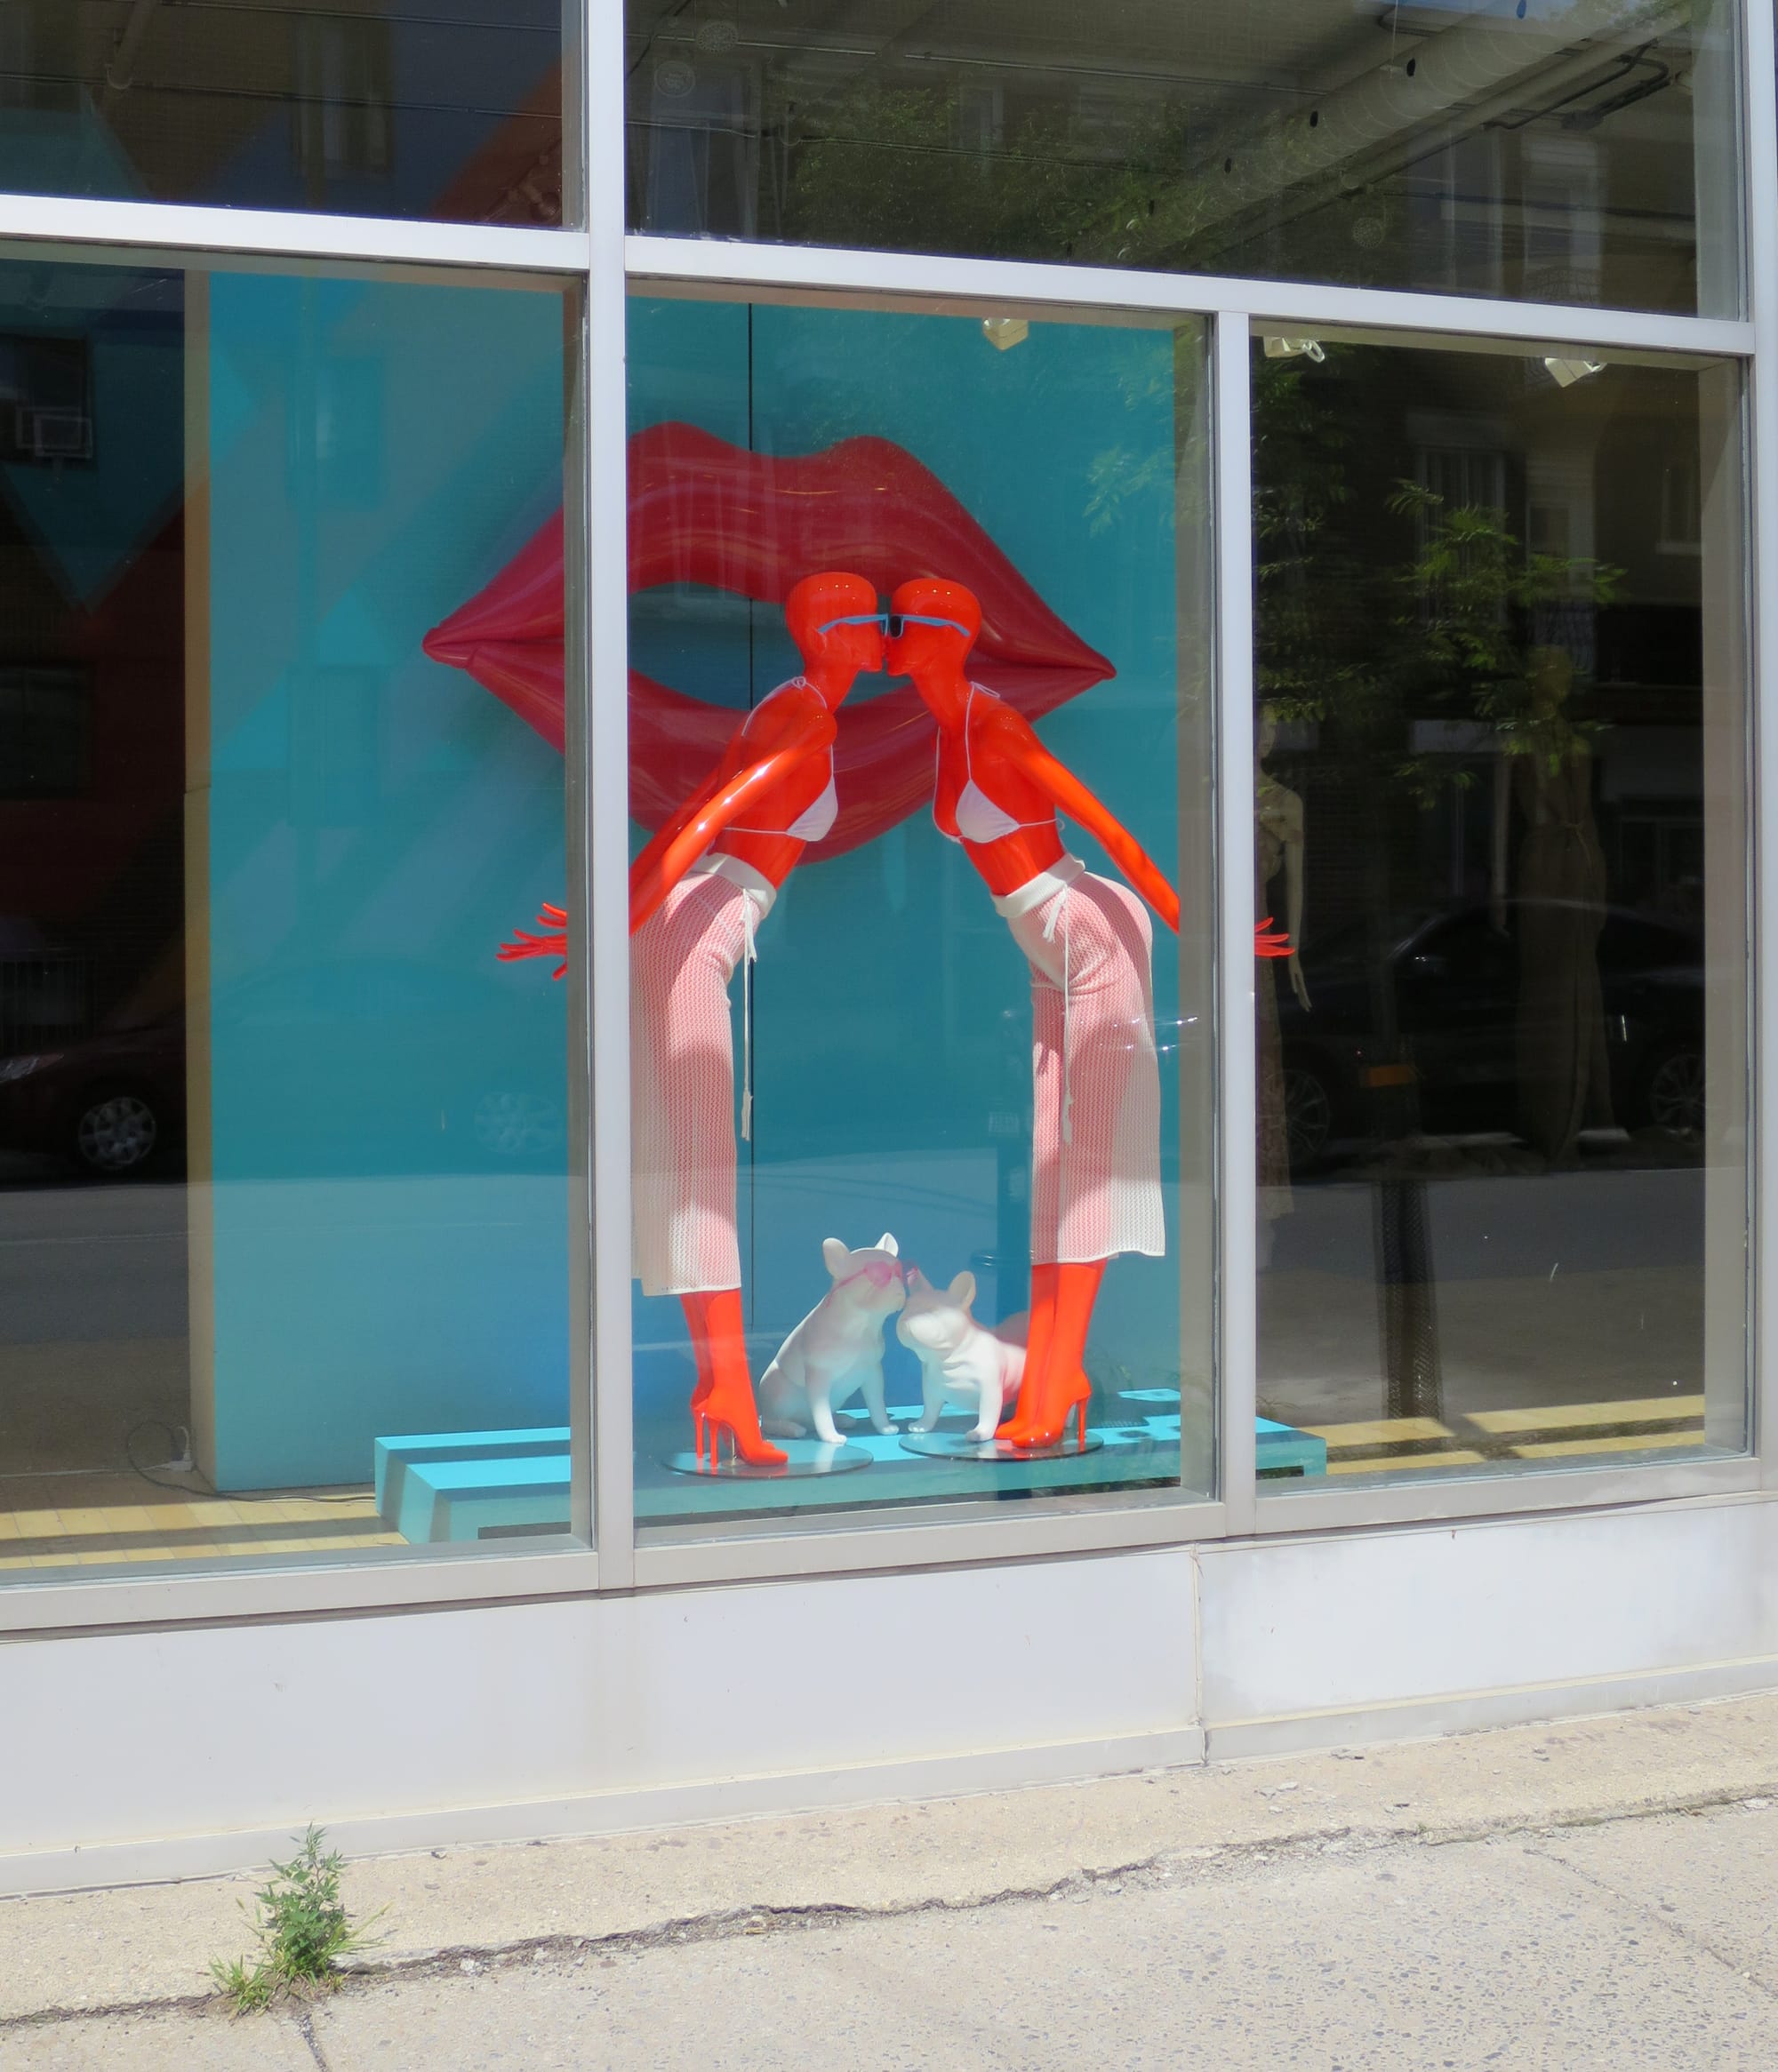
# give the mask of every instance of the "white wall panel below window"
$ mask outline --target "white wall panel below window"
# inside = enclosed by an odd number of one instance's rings
[[[1191,1555],[1174,1549],[1086,1560],[448,1612],[20,1643],[6,1652],[9,1774],[32,1785],[0,1793],[0,1890],[44,1890],[253,1866],[314,1819],[348,1852],[606,1830],[930,1793],[952,1793],[1198,1759],[1193,1702]],[[117,1693],[128,1692],[129,1734],[118,1734]]]
[[[1778,1506],[1764,1496],[1201,1548],[1202,1706],[1211,1758],[1477,1728],[1778,1685]]]

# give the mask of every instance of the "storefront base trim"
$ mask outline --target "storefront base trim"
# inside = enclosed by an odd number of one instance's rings
[[[1427,1739],[1497,1727],[1579,1719],[1646,1707],[1710,1700],[1778,1689],[1778,1656],[1764,1655],[1736,1660],[1563,1683],[1438,1694],[1378,1705],[1215,1724],[1205,1727],[1205,1757],[1210,1763],[1277,1756],[1404,1740]]]
[[[328,1841],[351,1856],[591,1836],[903,1800],[966,1796],[984,1792],[1197,1764],[1205,1760],[1205,1736],[1194,1726],[1025,1748],[1008,1748],[872,1764],[816,1773],[805,1772],[615,1790],[534,1802],[341,1818],[325,1822]],[[289,1851],[293,1827],[288,1824],[243,1831],[76,1846],[0,1856],[0,1896],[27,1895],[208,1877],[260,1868]]]

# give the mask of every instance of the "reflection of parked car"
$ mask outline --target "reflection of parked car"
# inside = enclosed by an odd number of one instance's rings
[[[167,1016],[140,1026],[62,1044],[60,1047],[0,1059],[0,1148],[62,1155],[92,1173],[122,1178],[178,1161],[183,1151],[186,1092],[183,1017]]]
[[[565,1079],[560,1002],[548,994],[529,1002],[498,981],[401,960],[330,960],[277,968],[218,989],[211,1006],[212,1092],[219,1126],[214,1143],[217,1177],[260,1177],[288,1172],[372,1173],[562,1166],[566,1157]],[[123,1175],[177,1161],[184,1148],[187,1044],[183,1014],[71,1044],[51,1054],[0,1060],[0,1148],[63,1153],[96,1172]]]
[[[561,999],[548,990],[528,998],[498,980],[405,959],[290,962],[218,989],[211,1006],[212,1084],[218,1120],[217,1176],[291,1172],[384,1173],[561,1164],[565,1158],[565,1068]]]
[[[1508,902],[1503,930],[1486,906],[1468,907],[1376,932],[1358,923],[1304,948],[1301,964],[1312,1008],[1305,1013],[1285,984],[1278,992],[1291,1164],[1304,1170],[1343,1143],[1374,1139],[1379,1128],[1373,1071],[1391,1060],[1378,1030],[1377,965],[1384,967],[1406,1060],[1413,1066],[1420,1128],[1438,1134],[1514,1129],[1518,1105],[1518,902]],[[1614,1118],[1628,1128],[1654,1125],[1689,1135],[1703,1124],[1703,950],[1696,932],[1620,908],[1608,908],[1597,944]]]

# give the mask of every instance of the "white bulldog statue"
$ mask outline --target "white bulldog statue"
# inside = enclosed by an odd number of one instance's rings
[[[826,1444],[843,1444],[833,1412],[861,1391],[874,1429],[885,1434],[893,1430],[884,1401],[883,1332],[886,1319],[903,1307],[904,1287],[895,1237],[885,1232],[875,1246],[852,1250],[836,1237],[823,1241],[822,1255],[833,1284],[819,1304],[792,1331],[759,1380],[758,1393],[763,1431],[774,1437],[803,1437],[810,1428]]]
[[[981,1442],[994,1438],[1004,1404],[1017,1396],[1025,1366],[1024,1317],[1009,1320],[990,1332],[974,1320],[970,1310],[977,1291],[974,1277],[967,1269],[957,1274],[946,1291],[934,1288],[916,1266],[907,1275],[905,1303],[896,1324],[897,1338],[917,1356],[922,1368],[923,1414],[911,1428],[917,1433],[932,1432],[949,1403],[978,1412],[970,1437]]]

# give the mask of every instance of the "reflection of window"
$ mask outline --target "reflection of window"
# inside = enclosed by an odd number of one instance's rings
[[[653,64],[636,76],[635,90],[645,110],[642,181],[647,202],[639,227],[660,233],[750,237],[759,234],[757,201],[760,154],[758,93],[752,72],[728,62],[713,62],[693,49],[662,41]]]
[[[387,174],[391,170],[393,80],[388,23],[377,20],[305,17],[294,20],[292,137],[293,163],[298,172],[321,182],[345,177]]]
[[[0,333],[0,460],[32,463],[92,460],[93,451],[90,353],[87,340]]]
[[[1424,447],[1420,454],[1419,478],[1422,485],[1439,498],[1446,512],[1473,508],[1505,511],[1505,455],[1497,449],[1481,446]]]
[[[1004,117],[1000,90],[995,86],[969,84],[960,88],[956,111],[957,148],[965,154],[984,156],[997,149],[1002,140]]]
[[[73,113],[80,108],[81,89],[77,55],[81,11],[61,0],[11,0],[0,8],[0,108]]]
[[[1436,527],[1460,512],[1474,510],[1497,514],[1504,520],[1506,509],[1506,459],[1501,445],[1488,442],[1498,436],[1497,428],[1486,423],[1428,416],[1420,428],[1443,443],[1421,446],[1416,456],[1416,476],[1422,486],[1440,500],[1436,507],[1419,512],[1419,551],[1423,555],[1431,547]],[[1461,550],[1461,564],[1466,574],[1473,572],[1475,555],[1467,548]],[[1504,615],[1504,598],[1497,604],[1496,616]],[[1429,609],[1438,602],[1429,591]]]
[[[1670,461],[1662,470],[1660,533],[1655,551],[1669,554],[1696,554],[1702,551],[1702,508],[1700,471],[1695,455],[1686,455]]]
[[[292,690],[290,748],[291,819],[294,825],[308,827],[356,826],[374,814],[379,793],[380,694],[384,678],[376,669],[337,666],[311,668]]]
[[[1417,284],[1476,294],[1496,294],[1501,292],[1502,228],[1502,184],[1498,134],[1485,131],[1459,140],[1416,169],[1409,190]]]
[[[1584,139],[1526,137],[1523,145],[1521,201],[1523,229],[1523,295],[1531,300],[1596,302],[1599,285],[1603,174],[1595,144]]]
[[[0,669],[0,796],[14,799],[66,797],[82,793],[89,784],[91,685],[84,673],[77,669],[13,668]]]

